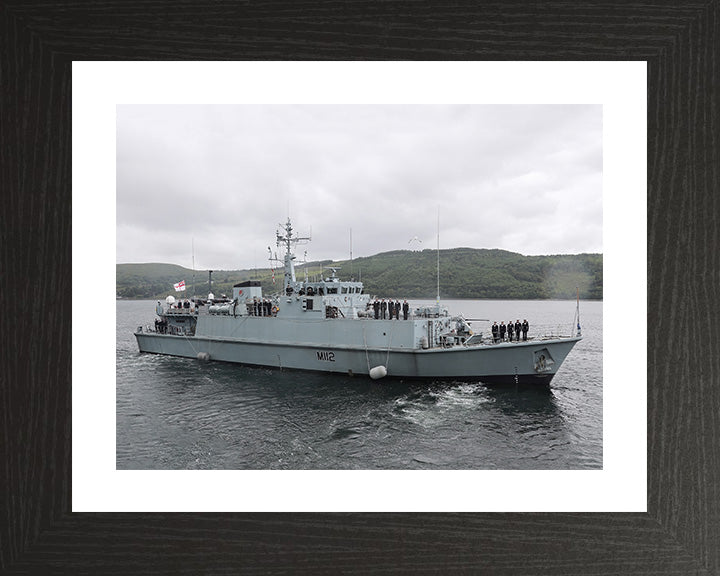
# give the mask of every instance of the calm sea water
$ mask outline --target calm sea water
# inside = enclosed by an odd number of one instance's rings
[[[602,469],[602,302],[581,302],[583,340],[577,344],[547,389],[492,388],[479,383],[397,381],[264,369],[139,353],[133,332],[136,327],[153,323],[155,301],[117,301],[117,364],[116,397],[117,414],[116,461],[118,469]],[[504,321],[528,318],[531,333],[571,333],[576,302],[562,301],[444,301],[452,313],[463,313],[465,317]],[[489,331],[488,323],[473,322],[474,331]]]

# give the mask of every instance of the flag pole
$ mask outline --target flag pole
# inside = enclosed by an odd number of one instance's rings
[[[579,309],[579,287],[580,286],[576,287],[577,295],[577,303],[576,307],[577,321],[577,336],[581,336],[580,312]]]

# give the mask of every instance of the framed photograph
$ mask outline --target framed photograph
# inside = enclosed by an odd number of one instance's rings
[[[717,573],[720,569],[717,521],[720,505],[712,490],[718,481],[717,355],[711,314],[718,271],[712,250],[717,229],[715,204],[718,108],[712,52],[718,29],[718,3],[675,6],[521,7],[445,8],[423,15],[419,7],[390,13],[384,5],[351,8],[357,15],[319,6],[298,24],[290,13],[250,7],[234,10],[175,7],[172,15],[154,7],[84,9],[60,3],[43,9],[17,4],[2,9],[2,77],[14,79],[0,93],[3,155],[2,188],[9,192],[2,215],[3,243],[2,267],[9,339],[1,375],[3,519],[0,529],[0,570],[9,573],[264,573],[471,572],[519,574]],[[245,72],[246,92],[259,103],[258,77],[281,95],[284,87],[308,84],[320,74],[348,83],[348,70],[362,78],[363,63],[275,62],[277,74],[268,76],[268,62],[246,63],[157,63],[168,58],[183,60],[439,60],[376,67],[370,74],[410,90],[398,102],[419,101],[416,79],[430,71],[440,86],[465,71],[497,74],[484,60],[523,73],[505,80],[520,89],[532,81],[540,92],[564,70],[570,93],[593,81],[591,73],[605,66],[629,87],[648,80],[640,114],[648,139],[638,143],[632,129],[616,143],[646,150],[647,220],[627,219],[646,205],[633,203],[629,193],[603,217],[627,233],[627,266],[614,271],[626,303],[621,316],[605,322],[609,344],[622,350],[627,377],[604,377],[604,393],[623,399],[602,440],[630,445],[614,462],[604,457],[602,471],[567,472],[560,482],[552,475],[488,477],[425,470],[420,477],[338,471],[251,473],[238,477],[226,472],[190,471],[180,478],[165,470],[142,476],[116,470],[115,450],[107,450],[107,399],[114,401],[114,349],[91,344],[115,340],[114,301],[106,302],[108,260],[108,188],[100,187],[96,197],[74,194],[92,183],[89,172],[115,171],[102,152],[92,169],[82,163],[80,106],[107,107],[95,116],[96,128],[114,142],[116,105],[137,103],[137,85],[177,87],[187,83],[208,84],[205,73]],[[114,102],[83,98],[133,78]],[[88,457],[109,476],[88,475],[74,463]],[[237,77],[227,76],[210,87],[233,95]],[[617,184],[618,191],[643,185],[636,170]],[[335,101],[342,89],[329,83],[327,101]],[[479,84],[471,74],[464,81],[469,91]],[[632,474],[611,475],[625,463]]]
[[[182,394],[181,373],[152,367],[163,358],[138,354],[137,344],[156,339],[147,323],[159,303],[147,302],[125,318],[129,302],[117,302],[117,357],[104,359],[102,376],[94,366],[80,367],[74,372],[74,511],[202,511],[636,511],[645,509],[644,363],[628,363],[623,345],[602,339],[603,316],[612,326],[639,309],[620,297],[623,276],[644,266],[645,233],[618,234],[645,217],[645,63],[392,63],[73,63],[74,161],[87,168],[73,189],[78,234],[96,241],[73,250],[78,269],[114,284],[113,264],[97,265],[98,251],[126,254],[136,242],[143,251],[129,261],[139,261],[153,245],[168,245],[169,255],[150,258],[155,261],[191,254],[189,241],[195,229],[204,253],[225,246],[224,261],[245,260],[252,269],[253,253],[264,253],[263,226],[273,232],[288,203],[330,248],[316,241],[304,246],[324,260],[345,241],[347,224],[378,236],[379,247],[411,233],[390,215],[386,230],[368,203],[402,203],[403,187],[410,188],[403,217],[428,228],[432,242],[438,209],[456,246],[474,246],[485,240],[485,229],[532,205],[523,222],[533,222],[527,248],[553,254],[561,249],[538,247],[545,242],[592,242],[607,255],[604,268],[607,311],[585,302],[582,350],[592,370],[564,382],[562,371],[543,398],[537,386],[518,394],[489,389],[472,379],[469,386],[429,390],[384,379],[382,395],[355,363],[353,379],[311,380],[295,372],[248,372],[246,384],[228,384],[228,397],[213,408],[210,397],[196,384],[210,377],[189,369],[192,393]],[[392,353],[368,353],[392,373],[408,354],[394,351],[403,336],[393,322],[382,331],[360,319],[347,329],[363,327],[362,345],[379,338]],[[293,297],[275,302],[283,309],[263,330],[284,322],[283,339],[307,318]],[[309,361],[296,352],[319,325],[313,321],[287,352],[281,348],[267,357],[271,368]],[[115,333],[77,335],[76,344],[96,359],[115,349]],[[197,324],[237,322],[231,334],[255,320],[234,309],[233,319],[201,314]],[[429,470],[442,475],[446,484],[464,487],[425,498]],[[264,402],[247,414],[241,404],[260,377]],[[169,334],[157,351],[177,342],[193,360],[201,344]],[[556,309],[574,329],[575,293]],[[520,303],[495,301],[467,318],[487,318],[495,305],[514,311]],[[196,469],[223,469],[223,474],[205,473],[211,484],[198,491]],[[231,366],[227,376],[210,376],[215,385],[245,378]],[[204,412],[222,414],[229,421],[194,425]],[[116,200],[99,212],[93,199],[100,189],[110,201],[116,188]],[[307,405],[297,418],[276,396]],[[518,432],[533,412],[544,414],[527,435]],[[169,398],[157,400],[164,372],[169,376]],[[633,383],[603,391],[603,371],[609,380]],[[117,390],[95,386],[96,379],[111,381],[117,373]],[[536,355],[551,355],[550,347],[567,344],[549,339]],[[117,467],[96,457],[117,450]],[[353,435],[349,459],[338,436]],[[542,302],[527,303],[535,326]],[[174,470],[171,490],[157,471]],[[441,304],[463,309],[471,303],[443,299]],[[506,341],[497,353],[525,351]],[[274,192],[259,198],[257,179]],[[550,330],[557,330],[561,319],[549,311]],[[338,490],[334,471],[343,471],[343,490]],[[219,361],[223,350],[201,349]],[[644,279],[635,274],[636,289],[644,293]],[[171,311],[168,331],[180,330]],[[543,496],[518,489],[529,483]],[[481,349],[464,347],[451,352],[474,353]],[[181,407],[187,400],[194,406],[192,415]],[[177,235],[164,221],[180,226]],[[364,180],[371,165],[373,182]],[[376,430],[365,439],[361,429]],[[254,424],[252,414],[266,414]],[[282,491],[289,481],[296,490]]]

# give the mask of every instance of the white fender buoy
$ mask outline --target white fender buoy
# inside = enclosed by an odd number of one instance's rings
[[[209,361],[210,357],[209,353],[205,352],[201,352],[197,354],[197,359],[200,361],[204,362]]]
[[[387,374],[387,370],[385,366],[381,365],[374,367],[370,370],[369,374],[372,379],[376,380],[385,377]]]

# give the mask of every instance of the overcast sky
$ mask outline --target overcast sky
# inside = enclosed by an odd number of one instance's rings
[[[505,106],[466,105],[371,106],[367,105],[149,106],[125,105],[117,107],[117,262],[166,262],[191,267],[194,238],[195,267],[199,269],[236,269],[268,266],[267,247],[275,248],[275,229],[290,216],[298,233],[312,236],[312,243],[298,249],[299,260],[306,249],[310,260],[349,258],[351,228],[354,258],[397,249],[435,248],[439,206],[441,247],[501,248],[527,255],[602,252],[602,109],[601,105]]]

